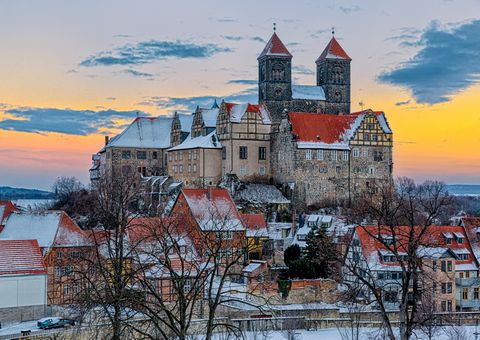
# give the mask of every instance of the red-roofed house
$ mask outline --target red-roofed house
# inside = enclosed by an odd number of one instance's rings
[[[247,252],[249,260],[268,260],[272,256],[273,250],[273,245],[269,237],[265,216],[262,212],[257,214],[241,214],[241,217],[247,229],[247,241],[248,247]]]
[[[48,304],[62,304],[71,302],[75,294],[79,291],[79,287],[78,283],[72,283],[76,270],[82,270],[81,256],[86,255],[91,248],[91,243],[86,233],[63,211],[47,211],[39,213],[14,213],[10,215],[2,232],[0,232],[0,240],[36,240],[42,252],[47,269],[48,275]]]
[[[47,271],[39,245],[36,240],[0,240],[0,313],[2,316],[2,322],[9,321],[27,320],[43,316],[47,300],[46,288],[47,286]]]
[[[219,252],[221,257],[230,258],[234,254],[244,253],[246,246],[246,229],[239,213],[228,191],[224,189],[210,187],[207,189],[183,189],[176,201],[172,209],[170,217],[176,219],[193,242],[198,253],[202,257],[208,256],[209,249],[212,245],[219,246]]]
[[[384,113],[367,110],[346,115],[317,114],[301,112],[291,112],[283,118],[277,135],[273,142],[272,166],[274,179],[278,182],[283,184],[285,192],[297,202],[302,202],[305,206],[314,205],[324,200],[339,201],[351,199],[355,193],[367,188],[376,181],[390,181],[392,177],[392,132],[386,120]]]
[[[422,269],[427,274],[422,276],[423,291],[433,300],[437,311],[447,311],[480,309],[480,280],[478,276],[478,264],[464,228],[460,226],[429,226],[421,240],[422,245],[418,247],[417,256],[422,259]],[[376,238],[381,236],[386,242],[396,242],[399,256],[408,256],[405,249],[411,228],[407,227],[395,227],[396,236],[394,240],[392,229],[388,227],[368,226],[356,226],[347,254],[344,270],[344,281],[352,284],[356,282],[356,278],[349,270],[357,264],[357,271],[365,273],[365,277],[371,276],[375,280],[376,284],[383,292],[384,301],[393,304],[398,303],[399,295],[399,283],[402,277],[401,267],[395,254]],[[416,228],[414,232],[420,232],[421,228]],[[364,292],[368,299],[370,293]]]

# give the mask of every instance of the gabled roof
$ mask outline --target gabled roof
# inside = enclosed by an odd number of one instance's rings
[[[260,115],[262,120],[263,124],[271,124],[271,120],[270,115],[267,109],[263,105],[246,103],[242,104],[230,103],[225,103],[228,112],[230,117],[230,122],[241,122],[242,119],[246,112],[254,112]]]
[[[10,201],[4,201],[0,200],[0,226],[3,226],[6,222],[7,218],[9,217],[11,213],[18,211],[17,207]]]
[[[464,264],[475,265],[475,259],[472,253],[470,244],[466,238],[461,244],[455,241],[447,245],[444,235],[449,234],[453,235],[457,234],[465,237],[465,231],[463,227],[459,226],[429,226],[427,230],[423,233],[422,240],[423,245],[418,250],[425,256],[437,257],[449,250],[456,254],[460,253],[469,255],[467,260],[456,260],[456,264],[462,265]],[[382,243],[372,236],[382,235],[386,239],[392,236],[392,231],[391,227],[381,226],[357,226],[355,230],[361,245],[363,254],[369,262],[379,264],[393,266],[399,263],[393,262],[384,263],[382,259],[378,257],[378,253],[384,253],[389,251]],[[402,226],[394,227],[396,236],[398,252],[404,251],[411,229],[410,227]],[[418,236],[422,228],[418,227],[413,230]]]
[[[241,214],[241,218],[245,225],[247,229],[247,236],[252,237],[268,237],[267,224],[265,219],[265,215],[262,213],[257,214]]]
[[[198,110],[200,110],[205,127],[216,127],[217,118],[219,113],[219,108],[213,108],[209,109],[201,108]]]
[[[471,243],[472,249],[478,262],[480,259],[480,243],[478,240],[478,233],[480,233],[480,217],[461,217],[461,223],[465,230],[468,236],[468,238]]]
[[[367,114],[371,112],[375,115],[385,133],[391,133],[391,132],[383,112],[374,112],[367,110],[351,114],[341,115],[323,114],[300,112],[290,112],[288,116],[292,127],[292,132],[296,137],[298,148],[316,148],[339,149],[349,149],[349,141],[353,136]]]
[[[192,214],[200,228],[205,231],[227,230],[234,231],[241,231],[245,229],[238,211],[228,191],[222,188],[209,188],[207,189],[183,189],[182,192],[185,198],[189,208]]]
[[[170,145],[170,133],[172,121],[173,118],[167,117],[138,117],[121,133],[110,140],[106,147],[121,147],[144,148],[168,148]]]
[[[261,53],[257,59],[259,59],[263,57],[268,55],[281,56],[289,57],[291,58],[292,56],[288,50],[282,42],[276,33],[274,32],[272,36]]]
[[[48,274],[45,266],[40,248],[36,240],[0,240],[0,275],[12,275],[31,274],[35,275],[42,274]]]
[[[219,140],[217,134],[216,136],[216,131],[212,131],[212,132],[204,136],[202,135],[192,138],[190,134],[182,143],[171,148],[166,151],[171,151],[191,149],[199,148],[210,149],[221,149],[222,145]]]
[[[44,249],[44,254],[50,247],[65,247],[86,246],[90,244],[87,234],[75,224],[75,223],[64,211],[47,211],[39,213],[14,213],[9,217],[3,230],[0,234],[0,239],[17,240],[37,240],[40,247]]]
[[[340,45],[337,40],[333,36],[331,39],[319,57],[318,56],[317,62],[322,60],[329,59],[337,59],[348,60],[350,61],[351,59]]]
[[[193,120],[193,115],[191,114],[179,114],[178,116],[180,123],[182,132],[189,132],[191,131],[191,127]]]

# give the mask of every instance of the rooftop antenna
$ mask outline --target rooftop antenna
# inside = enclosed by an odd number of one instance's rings
[[[274,21],[273,26],[273,30],[275,33],[276,29],[276,24]]]

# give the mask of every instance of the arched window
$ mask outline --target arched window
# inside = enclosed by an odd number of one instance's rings
[[[274,64],[272,68],[272,80],[277,81],[283,81],[285,77],[285,72],[284,68],[282,64]]]

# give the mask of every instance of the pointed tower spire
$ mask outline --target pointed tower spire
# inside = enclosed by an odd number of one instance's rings
[[[211,108],[212,109],[218,109],[219,107],[218,103],[217,102],[215,97],[214,102]]]
[[[267,55],[283,56],[288,57],[293,57],[280,39],[276,33],[276,26],[274,26],[274,32],[271,37],[270,39],[267,43],[264,49],[257,59],[259,59]]]
[[[319,57],[318,56],[317,62],[326,59],[336,59],[351,60],[351,59],[348,55],[335,38],[334,35],[334,30],[332,27],[332,37],[331,39]]]

